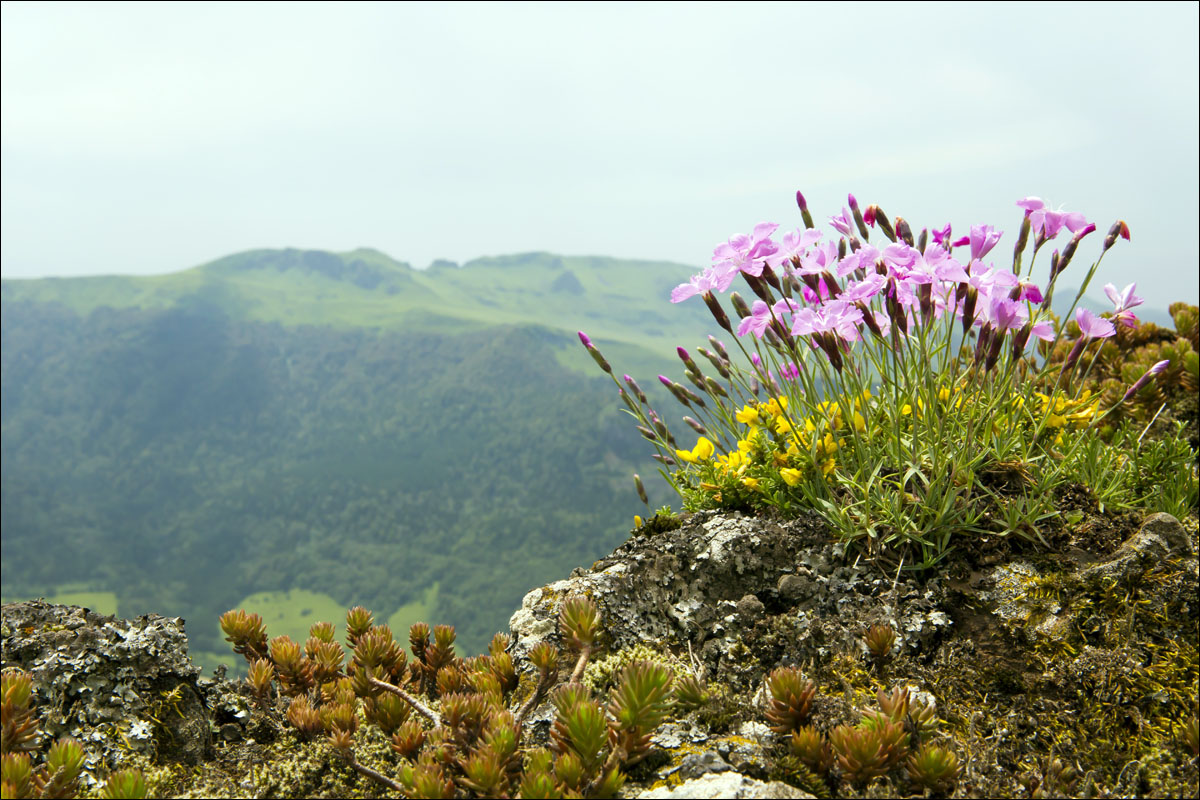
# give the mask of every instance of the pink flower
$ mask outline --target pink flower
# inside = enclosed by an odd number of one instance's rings
[[[821,236],[821,232],[815,228],[802,231],[798,229],[785,233],[776,252],[767,258],[768,265],[775,269],[790,270],[792,258],[801,259],[808,248],[817,242]]]
[[[1048,342],[1052,342],[1056,338],[1054,326],[1051,322],[1045,320],[1034,323],[1031,329],[1032,334],[1042,340]]]
[[[840,216],[831,216],[829,220],[832,227],[844,236],[850,236],[854,227],[854,223],[847,209],[843,207],[842,212]]]
[[[941,230],[934,228],[931,232],[935,243],[949,249],[952,245],[950,244],[951,234],[951,224],[947,223]]]
[[[1118,292],[1113,284],[1109,283],[1104,286],[1104,291],[1114,306],[1113,321],[1128,327],[1136,327],[1139,319],[1128,310],[1142,304],[1144,299],[1133,294],[1136,287],[1136,282],[1128,285],[1122,291]]]
[[[772,320],[771,309],[764,301],[758,300],[753,304],[751,315],[742,319],[737,331],[737,336],[743,336],[752,331],[759,340],[763,337]]]
[[[1084,308],[1077,308],[1075,314],[1076,321],[1084,338],[1107,338],[1115,335],[1115,327],[1111,321],[1101,318]]]
[[[710,269],[691,278],[687,283],[681,284],[672,290],[670,298],[672,303],[678,303],[690,297],[704,293],[718,287],[714,274],[714,270]]]
[[[839,298],[847,302],[868,301],[880,292],[886,284],[886,277],[873,271],[861,281],[850,283]]]
[[[1039,287],[1036,283],[1022,278],[1013,292],[1016,294],[1015,300],[1022,301],[1026,301],[1037,304],[1042,303],[1044,299]]]
[[[844,277],[859,269],[873,273],[875,263],[881,256],[880,252],[870,244],[865,244],[856,251],[849,254],[839,262],[836,273],[840,277]]]
[[[713,252],[713,268],[720,270],[722,275],[729,274],[730,278],[720,290],[724,291],[732,280],[732,275],[739,271],[757,277],[761,275],[763,266],[758,259],[764,259],[774,254],[779,247],[769,238],[779,226],[777,223],[762,222],[755,226],[751,234],[736,234],[726,242],[718,245]]]
[[[982,259],[998,242],[1004,233],[996,231],[989,225],[973,225],[970,230],[969,242],[971,247],[971,261]]]
[[[1054,239],[1064,226],[1074,234],[1082,229],[1088,224],[1084,215],[1078,212],[1065,212],[1048,209],[1040,198],[1034,197],[1028,197],[1016,202],[1017,205],[1026,209],[1026,214],[1030,219],[1032,231],[1042,240]]]

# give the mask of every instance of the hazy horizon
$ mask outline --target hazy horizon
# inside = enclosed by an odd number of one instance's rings
[[[671,262],[703,268],[716,244],[765,220],[799,225],[793,192],[803,190],[819,223],[841,210],[848,192],[920,227],[989,223],[1006,232],[995,261],[1004,263],[1021,217],[1015,201],[1030,194],[1085,215],[1099,227],[1063,280],[1078,284],[1112,221],[1125,218],[1134,237],[1110,251],[1088,292],[1135,281],[1150,306],[1200,296],[1195,247],[1200,234],[1200,121],[1197,4],[1138,4],[1116,21],[1089,5],[755,5],[682,7],[667,5],[3,4],[1,270],[4,278],[177,272],[244,250],[290,247],[344,252],[368,246],[421,270],[438,258],[463,263],[482,257],[537,251]]]

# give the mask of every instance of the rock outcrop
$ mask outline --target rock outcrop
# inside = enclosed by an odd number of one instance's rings
[[[797,666],[818,685],[811,721],[822,732],[859,721],[880,691],[902,686],[935,714],[936,739],[957,752],[965,765],[953,796],[1003,796],[1024,792],[1031,781],[1063,794],[1195,794],[1198,771],[1171,728],[1196,697],[1197,535],[1195,520],[1088,514],[1076,525],[1049,533],[1053,551],[1021,542],[979,540],[923,575],[886,561],[847,558],[816,517],[782,520],[702,512],[685,516],[676,530],[636,533],[613,554],[561,581],[531,591],[511,620],[514,662],[528,671],[526,654],[538,641],[558,642],[557,614],[564,599],[583,594],[599,604],[604,630],[585,679],[600,690],[629,659],[654,657],[707,682],[709,703],[658,728],[652,756],[632,770],[623,797],[823,797],[832,786],[797,772],[782,738],[765,726],[766,678],[776,667]],[[32,672],[43,730],[51,737],[74,735],[92,752],[92,774],[134,761],[157,765],[151,791],[185,796],[332,796],[379,793],[318,742],[300,742],[282,721],[281,707],[256,703],[241,683],[201,680],[188,655],[182,621],[152,615],[128,621],[37,601],[3,606],[3,662]],[[872,625],[887,625],[897,634],[891,653],[870,655],[862,635]],[[839,786],[842,796],[913,790],[897,777],[871,787]],[[544,738],[553,713],[548,704],[531,716],[534,738]],[[386,741],[360,729],[364,749],[389,757]],[[1053,757],[1075,766],[1077,780],[1069,785]]]

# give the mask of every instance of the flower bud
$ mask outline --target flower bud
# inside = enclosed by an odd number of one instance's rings
[[[1012,349],[1012,358],[1014,362],[1020,359],[1024,354],[1024,350],[1032,332],[1032,324],[1028,322],[1013,336]]]
[[[729,396],[728,395],[721,385],[711,378],[706,376],[704,379],[707,392],[712,395],[724,398]]]
[[[710,344],[723,359],[727,361],[729,360],[729,355],[723,343],[710,335],[708,338]]]
[[[854,304],[862,314],[862,318],[864,323],[875,336],[881,339],[883,338],[882,331],[875,317],[874,311],[869,308],[863,301],[858,301]]]
[[[764,263],[761,277],[772,287],[781,293],[783,290],[781,282],[778,276],[772,268],[768,265]]]
[[[643,482],[639,475],[635,473],[634,478],[635,485],[639,498],[645,505],[649,506],[648,497]]]
[[[733,333],[729,319],[725,311],[711,291],[703,293],[702,297],[706,305],[716,320],[719,326]]]
[[[1019,266],[1023,252],[1027,244],[1031,228],[1030,216],[1026,214],[1022,221],[1018,236],[1014,248],[1014,273],[1019,273]]]
[[[727,361],[716,354],[699,347],[699,352],[709,360],[723,378],[728,380],[731,376]]]
[[[919,234],[916,247],[922,252],[925,251],[928,241],[928,229],[923,228]]]
[[[1068,374],[1072,371],[1082,352],[1088,338],[1081,335],[1070,352],[1060,373],[1060,377]]]
[[[848,194],[848,203],[857,227],[864,240],[869,240],[869,232],[862,213],[861,213],[854,194]]]
[[[798,190],[796,193],[796,201],[802,216],[806,229],[812,229],[814,226],[813,220],[809,212],[806,201],[802,193]]]
[[[742,297],[737,292],[733,292],[730,296],[730,300],[736,313],[742,318],[750,317],[752,313],[750,308]]]
[[[901,217],[897,217],[896,222],[896,232],[899,238],[911,247],[914,245],[914,241],[911,228],[906,220]]]
[[[996,363],[1004,341],[1004,336],[1002,331],[994,331],[989,347],[985,364],[985,371],[990,372],[994,367]]]
[[[1132,397],[1146,385],[1154,376],[1163,373],[1169,366],[1170,360],[1163,360],[1158,362],[1154,365],[1134,383],[1122,398],[1122,402],[1128,401]]]
[[[742,276],[746,283],[757,296],[765,302],[769,304],[773,303],[773,298],[765,281],[758,277],[743,272]]]
[[[1073,257],[1082,239],[1090,233],[1096,231],[1095,223],[1091,223],[1075,234],[1064,249],[1061,259],[1054,274],[1064,271]]]
[[[1114,245],[1118,236],[1128,241],[1130,240],[1130,232],[1128,227],[1124,220],[1119,220],[1110,227],[1103,244],[1103,252],[1105,252]]]
[[[702,436],[710,436],[704,425],[690,416],[684,416],[683,421],[697,433]]]
[[[963,308],[962,323],[964,336],[969,331],[974,322],[975,316],[975,311],[978,299],[978,292],[976,288],[967,284],[961,284],[967,286],[963,303]]]
[[[638,384],[632,377],[627,374],[622,377],[626,383],[630,388],[641,403],[648,405],[648,400]]]
[[[896,242],[896,234],[889,219],[883,211],[876,205],[872,205],[868,207],[868,214],[872,221],[870,224],[877,225],[886,237],[892,242]]]

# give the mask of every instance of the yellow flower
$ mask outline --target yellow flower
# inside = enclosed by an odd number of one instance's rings
[[[638,515],[634,515],[634,529],[640,529],[643,524],[643,519]]]
[[[780,471],[781,478],[790,486],[795,486],[799,484],[803,477],[802,473],[798,470],[793,468],[782,468]]]
[[[792,426],[786,418],[781,416],[776,418],[774,424],[776,433],[783,434],[790,432],[792,430]]]
[[[736,412],[735,417],[738,422],[749,425],[756,425],[760,420],[760,416],[758,410],[750,405],[746,405],[740,410]]]
[[[837,441],[833,438],[831,434],[827,433],[821,443],[826,455],[830,455],[838,449],[839,445]]]
[[[727,471],[737,472],[745,469],[751,461],[743,451],[738,450],[717,458],[718,463]]]
[[[822,467],[823,474],[828,475],[835,469],[836,465],[836,459],[831,458],[826,460]]]
[[[940,401],[945,402],[950,399],[950,392],[948,388],[942,387],[938,393],[938,397]]]
[[[746,476],[741,479],[741,483],[751,490],[757,490],[759,483],[759,478]]]
[[[862,432],[866,430],[866,422],[864,417],[857,411],[854,414],[854,426],[857,431]]]
[[[677,457],[688,463],[694,463],[710,459],[715,451],[714,445],[706,437],[700,437],[696,445],[691,451],[683,450],[675,450]]]
[[[764,410],[768,412],[773,417],[778,418],[787,407],[787,397],[780,397],[778,398],[773,398],[764,406]]]

